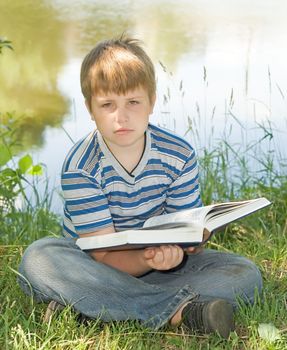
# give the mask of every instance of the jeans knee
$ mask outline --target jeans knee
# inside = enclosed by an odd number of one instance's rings
[[[33,285],[37,285],[39,280],[49,280],[50,277],[52,277],[53,273],[56,269],[56,257],[59,250],[57,249],[58,243],[61,239],[49,237],[38,240],[32,243],[26,250],[23,255],[22,260],[19,266],[19,283],[29,284],[30,283]]]
[[[40,268],[42,264],[42,260],[45,260],[46,258],[47,251],[46,247],[49,242],[49,239],[45,238],[33,242],[30,246],[29,244],[28,248],[25,251],[20,264],[19,268],[19,272],[24,274],[24,276],[28,275],[33,274]]]
[[[245,272],[247,276],[247,279],[260,291],[262,288],[262,278],[261,273],[257,265],[252,261],[246,258],[243,258],[244,261],[243,266],[245,266]]]
[[[39,281],[43,275],[43,267],[45,264],[45,260],[47,260],[49,255],[49,249],[45,248],[49,246],[50,238],[43,238],[32,243],[25,251],[19,266],[19,273],[17,281],[22,290],[28,295],[35,296],[35,292]]]
[[[263,287],[263,283],[261,274],[259,269],[254,262],[244,257],[240,257],[239,261],[234,267],[237,271],[239,277],[238,280],[239,286],[238,284],[238,289],[242,291],[241,295],[247,302],[253,303],[255,299],[256,293],[260,294]]]

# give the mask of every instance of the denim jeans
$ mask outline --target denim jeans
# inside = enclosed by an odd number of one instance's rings
[[[78,312],[92,318],[99,318],[104,321],[119,320],[138,320],[148,327],[157,329],[167,323],[179,308],[189,300],[196,298],[200,300],[210,300],[214,298],[222,298],[227,300],[236,307],[238,296],[251,304],[254,300],[254,293],[256,288],[259,292],[262,288],[262,281],[260,273],[255,264],[241,256],[207,249],[197,254],[186,255],[184,261],[177,268],[167,271],[152,271],[141,277],[135,277],[94,260],[86,253],[78,248],[73,239],[52,237],[38,240],[29,246],[25,252],[19,268],[20,275],[19,283],[24,292],[39,301],[46,302],[54,300],[64,305],[71,305]]]

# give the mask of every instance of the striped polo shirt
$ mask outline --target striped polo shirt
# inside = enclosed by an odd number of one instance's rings
[[[200,206],[202,205],[200,196],[197,159],[194,150],[184,139],[156,126],[149,124],[145,137],[145,150],[136,168],[130,173],[126,171],[109,150],[100,133],[96,130],[76,143],[69,153],[63,165],[61,180],[64,199],[64,215],[63,232],[65,236],[76,237],[84,233],[90,233],[113,225],[116,231],[140,228],[149,217]]]

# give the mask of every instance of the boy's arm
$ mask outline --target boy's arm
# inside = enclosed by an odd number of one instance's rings
[[[118,251],[103,251],[99,252],[94,250],[89,253],[92,258],[98,261],[132,275],[135,276],[140,276],[154,269],[161,270],[168,270],[180,264],[183,258],[184,252],[179,246],[172,245],[172,246],[153,247],[144,249]],[[114,227],[109,227],[93,233],[86,234],[82,234],[81,237],[84,237],[96,235],[114,233]]]

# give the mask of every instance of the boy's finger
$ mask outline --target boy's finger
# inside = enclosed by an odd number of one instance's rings
[[[152,259],[155,255],[155,249],[153,248],[146,248],[144,251],[144,257],[147,259]]]
[[[203,249],[203,247],[190,247],[186,249],[186,252],[192,254],[201,252]]]
[[[166,261],[170,261],[172,259],[173,255],[173,247],[169,245],[164,245],[166,246],[160,246],[161,251],[163,255],[163,259]]]
[[[197,249],[194,247],[190,247],[186,248],[186,251],[189,253],[191,253],[195,251]]]

